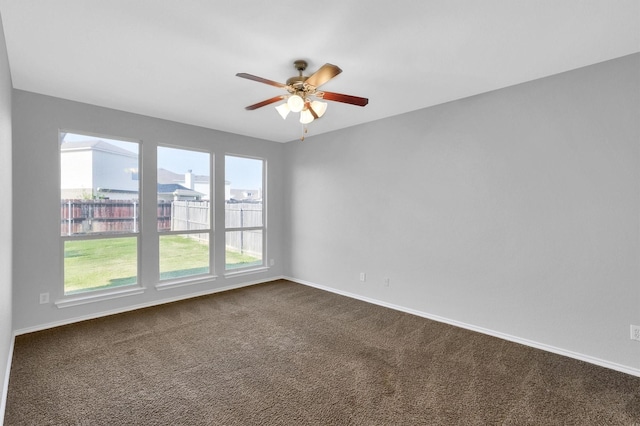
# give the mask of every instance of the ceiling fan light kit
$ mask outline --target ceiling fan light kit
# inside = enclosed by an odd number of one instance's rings
[[[317,101],[312,101],[310,104],[310,108],[316,113],[318,117],[322,117],[326,111],[327,107],[328,104],[326,102],[322,102],[315,100]]]
[[[304,126],[323,116],[327,108],[327,103],[312,99],[312,97],[364,107],[368,103],[368,99],[355,96],[317,90],[318,87],[327,82],[342,72],[340,68],[332,64],[327,63],[310,76],[304,76],[303,72],[307,67],[307,62],[303,60],[295,60],[294,66],[300,75],[289,78],[284,84],[245,73],[238,73],[236,76],[267,84],[287,90],[288,95],[280,95],[246,107],[247,110],[254,110],[261,107],[284,100],[286,101],[275,108],[282,118],[286,119],[290,112],[300,112],[299,120]],[[301,140],[304,140],[304,134],[307,128],[304,128]]]
[[[290,111],[290,110],[289,106],[287,102],[275,107],[277,111],[282,117],[284,120],[287,117]]]
[[[305,100],[300,96],[296,94],[294,94],[288,97],[287,104],[291,112],[298,112],[302,111],[305,106]]]

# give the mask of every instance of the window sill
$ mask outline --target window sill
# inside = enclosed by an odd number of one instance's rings
[[[133,288],[110,291],[106,293],[94,294],[86,294],[63,299],[56,301],[55,304],[58,308],[65,308],[75,306],[107,300],[140,294],[144,293],[146,287],[136,287]]]
[[[263,266],[255,268],[249,269],[234,270],[227,272],[224,274],[225,278],[229,278],[238,276],[249,275],[257,273],[264,272],[268,271],[270,268],[266,266]]]
[[[207,282],[215,281],[217,277],[216,275],[206,275],[188,279],[188,278],[177,280],[166,281],[155,285],[156,290],[160,291],[174,288],[192,285],[201,284]]]

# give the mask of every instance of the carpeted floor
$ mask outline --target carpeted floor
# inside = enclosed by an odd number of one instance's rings
[[[589,364],[286,281],[273,282],[16,337],[4,425],[493,425],[640,425],[640,379]]]

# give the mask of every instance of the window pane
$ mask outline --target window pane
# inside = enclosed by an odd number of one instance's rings
[[[158,197],[158,231],[202,230],[211,229],[209,205],[211,186],[210,153],[167,147],[158,147],[157,191]]]
[[[225,192],[226,208],[225,223],[227,228],[250,227],[263,226],[263,160],[226,156],[225,161]]]
[[[166,280],[209,273],[209,233],[202,233],[200,234],[193,234],[161,235],[159,243],[160,257],[160,280]]]
[[[138,143],[63,132],[60,139],[61,183],[61,235],[66,236],[85,234],[96,234],[135,233],[139,232],[139,148]]]
[[[237,228],[258,227],[262,226],[262,203],[252,203],[238,202],[240,203],[227,202],[225,212],[225,220],[227,228]]]
[[[194,230],[206,230],[210,229],[210,225],[209,221],[210,215],[210,205],[209,201],[185,201],[171,201],[169,208],[170,212],[169,219],[170,229],[165,230],[177,231]]]
[[[229,270],[259,266],[263,266],[264,214],[263,192],[264,184],[264,160],[231,156],[225,156],[225,226],[227,230],[225,237],[226,244],[225,269]]]
[[[230,231],[226,232],[226,269],[234,269],[252,266],[261,266],[263,263],[263,239],[262,230],[253,230],[249,231]]]
[[[79,240],[68,240],[64,242],[64,291],[65,295],[78,293],[86,291],[133,285],[137,283],[137,237]]]

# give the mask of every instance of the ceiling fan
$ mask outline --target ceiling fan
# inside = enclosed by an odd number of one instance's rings
[[[281,88],[286,90],[288,94],[279,95],[246,107],[245,110],[254,110],[283,100],[287,100],[275,108],[284,120],[290,112],[300,112],[300,122],[304,125],[323,116],[327,108],[327,103],[316,100],[312,100],[313,98],[350,104],[363,107],[368,104],[368,99],[360,97],[318,90],[318,87],[324,84],[342,72],[338,66],[327,63],[310,76],[304,76],[303,72],[307,67],[307,62],[303,60],[296,60],[293,65],[300,75],[289,78],[285,84],[246,73],[237,73],[236,76]]]

